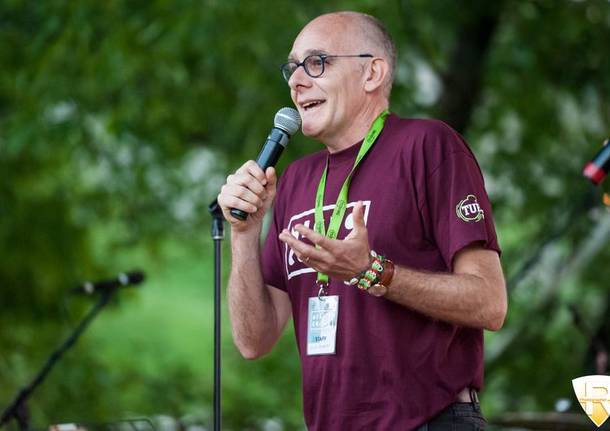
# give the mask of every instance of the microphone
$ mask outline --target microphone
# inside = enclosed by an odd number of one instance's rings
[[[586,164],[583,170],[583,175],[587,178],[592,181],[594,185],[599,185],[606,176],[610,168],[610,145],[608,145],[610,139],[606,139],[603,144],[602,148],[589,163]]]
[[[256,162],[264,172],[268,167],[275,166],[282,152],[286,146],[290,138],[301,126],[301,118],[296,110],[288,107],[284,107],[277,112],[274,119],[274,126],[268,136],[265,143],[256,160]],[[232,208],[230,212],[232,216],[241,220],[246,220],[248,215],[246,212],[238,209]]]
[[[80,294],[91,295],[96,292],[100,291],[100,292],[118,288],[138,285],[144,280],[145,276],[143,272],[139,271],[130,271],[132,272],[122,273],[115,278],[107,280],[102,280],[95,282],[86,281],[77,287],[71,289],[71,293],[76,294]]]

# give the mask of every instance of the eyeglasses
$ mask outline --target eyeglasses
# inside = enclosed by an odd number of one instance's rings
[[[302,62],[290,61],[280,66],[280,68],[284,79],[288,82],[293,73],[302,65],[305,71],[310,77],[315,78],[319,77],[324,73],[326,60],[330,58],[344,57],[363,58],[371,58],[374,56],[370,54],[344,55],[336,55],[316,54],[305,57]]]

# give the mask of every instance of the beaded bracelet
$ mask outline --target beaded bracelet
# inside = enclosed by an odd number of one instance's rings
[[[369,268],[357,275],[348,282],[345,283],[356,287],[362,290],[367,290],[372,286],[381,282],[386,264],[386,262],[390,262],[386,258],[378,254],[374,250],[370,250],[370,255],[372,260]]]

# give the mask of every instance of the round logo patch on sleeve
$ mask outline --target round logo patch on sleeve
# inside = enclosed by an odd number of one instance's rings
[[[484,212],[481,208],[479,204],[475,195],[470,194],[464,199],[459,202],[456,207],[456,213],[458,217],[462,220],[466,222],[477,222],[484,219]]]

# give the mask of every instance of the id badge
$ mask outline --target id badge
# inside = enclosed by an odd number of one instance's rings
[[[332,296],[314,297],[309,298],[308,311],[307,353],[307,355],[316,355],[335,354],[336,346],[336,336],[338,317],[339,295]]]

